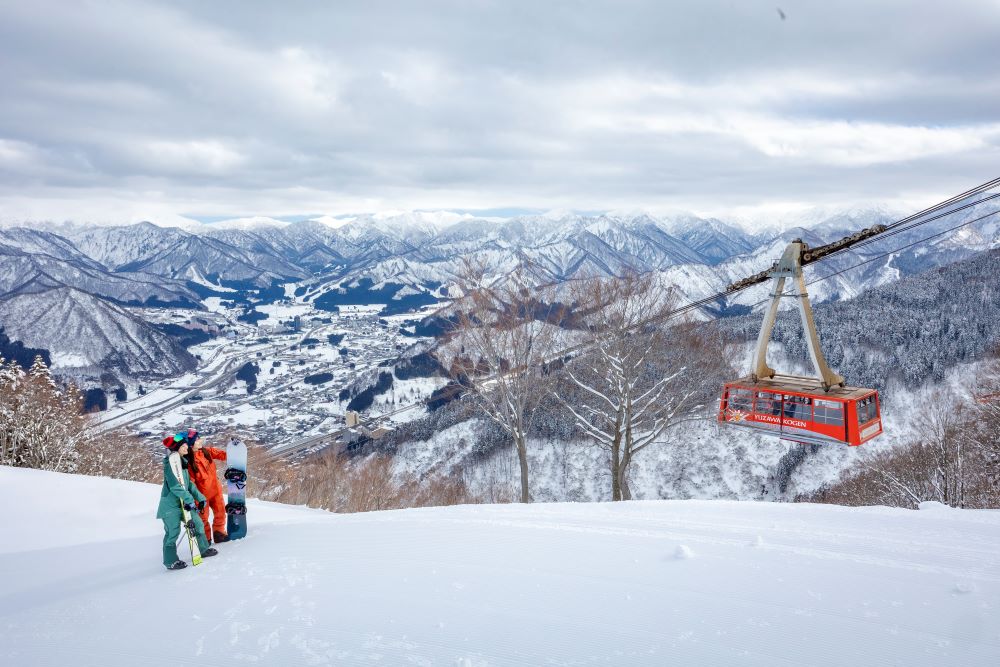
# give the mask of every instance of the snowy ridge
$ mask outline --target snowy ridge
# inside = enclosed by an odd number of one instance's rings
[[[434,292],[436,284],[448,286],[462,273],[466,259],[502,277],[521,259],[532,263],[538,282],[547,283],[597,276],[620,275],[627,271],[674,271],[691,276],[702,274],[696,281],[677,284],[687,298],[697,299],[770,265],[790,239],[799,238],[814,246],[836,240],[859,229],[892,222],[902,215],[884,206],[838,210],[830,208],[799,212],[777,227],[751,234],[736,222],[681,213],[658,217],[637,211],[587,215],[563,211],[498,220],[448,212],[388,212],[335,217],[323,216],[293,224],[272,218],[252,217],[201,225],[192,230],[159,227],[148,222],[124,227],[60,226],[64,245],[112,270],[143,271],[180,280],[194,275],[266,286],[274,279],[309,279],[311,293],[368,279],[377,286],[392,282]],[[816,301],[848,297],[870,287],[962,258],[1000,243],[1000,222],[994,217],[960,230],[945,233],[930,245],[866,264],[863,268],[820,283],[811,293]],[[868,248],[834,257],[822,266],[831,274],[891,249],[989,211],[994,205],[983,204]],[[760,298],[753,290],[736,298],[736,303],[751,304]]]
[[[194,368],[195,360],[178,342],[125,309],[95,296],[69,287],[60,287],[39,292],[16,295],[0,300],[0,321],[11,339],[22,341],[26,346],[49,349],[58,372],[69,375],[99,377],[107,370],[127,377],[167,377],[181,374]]]
[[[32,229],[15,227],[0,230],[0,243],[9,248],[14,248],[27,255],[42,255],[52,259],[68,262],[92,270],[104,270],[103,266],[79,250],[68,239],[53,233]]]
[[[9,239],[0,233],[0,298],[16,294],[34,293],[64,286],[89,292],[120,303],[135,303],[158,302],[162,304],[193,305],[198,303],[199,297],[182,283],[149,274],[129,272],[110,273],[91,259],[77,258],[70,253],[60,253],[61,257],[51,253],[31,253],[5,244]],[[41,248],[24,245],[30,249],[37,250]]]
[[[249,217],[229,219],[206,224],[212,229],[231,229],[250,230],[272,228],[283,228],[288,226],[293,223],[264,216],[252,216]]]
[[[171,278],[184,278],[193,266],[202,276],[219,275],[229,281],[247,281],[263,286],[269,285],[274,278],[303,276],[304,272],[267,249],[259,249],[251,245],[245,248],[239,248],[206,235],[193,234],[176,228],[160,228],[148,222],[126,227],[88,228],[68,233],[68,237],[86,254],[114,271],[141,271]],[[242,231],[219,229],[218,233]]]
[[[33,509],[10,514],[0,552],[0,654],[7,665],[73,664],[105,667],[190,664],[444,664],[455,665],[623,664],[634,665],[695,664],[941,664],[994,665],[1000,657],[1000,619],[994,607],[1000,595],[1000,513],[953,510],[932,504],[921,510],[699,501],[470,506],[343,515],[249,500],[249,537],[219,546],[220,555],[193,569],[167,574],[159,563],[162,527],[153,517],[159,486],[0,467],[0,501]],[[164,627],[184,627],[165,647]],[[114,531],[94,530],[94,524],[114,525]]]

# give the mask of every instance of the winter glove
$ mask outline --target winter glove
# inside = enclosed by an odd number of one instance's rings
[[[184,506],[184,509],[190,512],[196,510],[196,505],[192,503],[184,503],[183,508]]]
[[[196,526],[195,521],[192,519],[186,523],[186,526],[189,530],[194,531],[196,530]]]
[[[200,512],[204,511],[206,505],[206,501],[205,500],[201,500],[197,502],[197,506],[198,512]]]

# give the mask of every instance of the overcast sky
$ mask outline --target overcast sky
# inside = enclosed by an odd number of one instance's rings
[[[1000,2],[906,0],[837,2],[732,0],[579,2],[533,1],[388,2],[100,1],[0,0],[0,219],[108,220],[312,215],[397,209],[507,210],[538,209],[692,211],[717,214],[872,201],[920,203],[945,197],[1000,175]]]

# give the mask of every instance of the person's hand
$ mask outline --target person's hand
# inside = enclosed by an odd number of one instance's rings
[[[184,503],[183,508],[184,506],[184,509],[190,512],[191,511],[195,511],[196,509],[196,505],[192,503]]]
[[[197,502],[197,507],[199,512],[205,511],[204,510],[206,505],[206,501],[205,500],[201,500]]]

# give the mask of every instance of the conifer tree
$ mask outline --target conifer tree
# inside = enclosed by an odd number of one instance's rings
[[[61,387],[53,378],[43,359],[37,355],[27,374],[12,362],[0,368],[0,464],[67,472],[75,471],[78,458],[77,447],[85,434],[86,420],[81,413],[82,397],[74,386]]]

